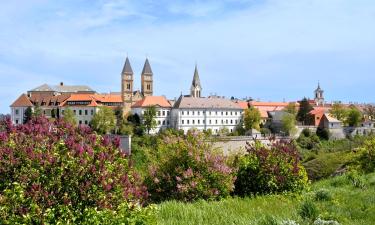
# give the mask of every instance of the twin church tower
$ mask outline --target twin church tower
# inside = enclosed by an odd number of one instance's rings
[[[153,74],[148,58],[146,58],[141,75],[141,90],[134,90],[134,74],[129,60],[127,56],[121,75],[121,93],[122,101],[124,105],[124,113],[130,112],[132,105],[136,102],[142,99],[147,96],[153,96]],[[195,67],[194,75],[192,83],[190,90],[190,97],[200,98],[201,96],[202,89],[198,72],[197,65]]]

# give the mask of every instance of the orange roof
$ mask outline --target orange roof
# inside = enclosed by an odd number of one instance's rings
[[[243,109],[247,109],[248,107],[248,102],[246,101],[236,101],[237,104]]]
[[[168,101],[164,96],[146,96],[141,100],[132,105],[132,108],[137,108],[151,106],[167,107],[171,107],[171,105]]]
[[[250,105],[255,107],[258,106],[264,106],[279,107],[285,107],[290,103],[286,102],[262,102],[254,101],[250,101]]]
[[[103,102],[107,102],[120,103],[122,102],[122,98],[120,94],[96,94],[92,96],[98,101]]]
[[[117,94],[72,94],[67,100],[63,102],[60,106],[63,106],[67,104],[67,102],[76,101],[81,101],[88,102],[90,103],[85,106],[98,106],[98,103],[122,103],[122,99],[121,95]]]
[[[33,105],[29,99],[26,94],[22,94],[11,106],[12,107],[32,107]]]

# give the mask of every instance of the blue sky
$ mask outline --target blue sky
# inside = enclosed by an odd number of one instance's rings
[[[44,83],[57,84],[62,81],[66,84],[83,84],[88,85],[100,92],[120,91],[120,74],[125,58],[128,53],[134,71],[136,88],[140,88],[140,73],[147,54],[154,73],[155,95],[165,95],[170,98],[178,97],[181,92],[188,93],[196,61],[198,65],[204,96],[214,92],[221,96],[250,97],[267,101],[297,100],[305,96],[310,97],[319,80],[327,99],[358,102],[375,102],[374,84],[375,80],[375,1],[371,0],[189,0],[106,0],[68,0],[62,1],[44,0],[2,1],[0,11],[0,113],[8,113],[10,104],[22,93]]]

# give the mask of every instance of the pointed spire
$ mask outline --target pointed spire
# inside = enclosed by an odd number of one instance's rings
[[[194,87],[201,86],[200,83],[199,72],[198,74],[197,63],[195,66],[194,77],[193,76],[192,86]]]
[[[122,72],[122,74],[133,74],[133,72],[132,68],[130,64],[129,58],[127,56],[125,62]]]
[[[142,76],[143,74],[146,75],[153,75],[153,73],[148,59],[147,57],[142,71]]]
[[[316,90],[317,91],[321,91],[322,90],[320,86],[320,81],[318,81],[318,86]]]

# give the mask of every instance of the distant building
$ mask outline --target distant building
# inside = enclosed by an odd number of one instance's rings
[[[171,117],[170,116],[172,107],[169,101],[163,96],[147,96],[132,105],[132,109],[131,110],[132,114],[137,114],[140,118],[142,121],[144,113],[149,107],[154,106],[156,109],[156,117],[155,119],[157,124],[156,128],[153,129],[149,132],[152,134],[158,133],[161,130],[163,130],[169,127],[170,127],[170,121]]]
[[[324,95],[324,91],[321,89],[320,84],[321,83],[318,83],[318,87],[317,88],[314,92],[314,101],[316,106],[324,106],[325,102]]]
[[[153,95],[153,73],[148,59],[146,59],[141,75],[141,90],[134,90],[134,74],[129,60],[127,56],[121,75],[121,93],[124,110],[125,114],[131,111],[131,106],[138,101],[142,100],[144,97]]]
[[[95,94],[96,92],[91,88],[87,86],[83,85],[66,85],[62,82],[58,85],[52,85],[44,84],[40,86],[28,91],[27,94],[30,97],[34,95],[53,96],[55,96],[65,94]]]

